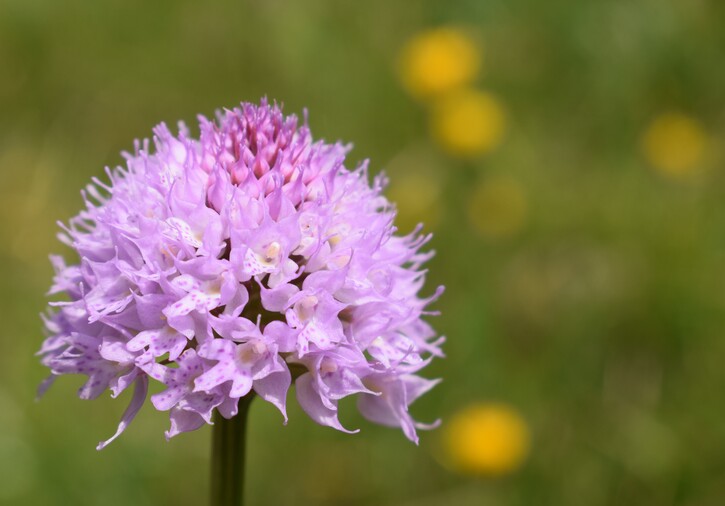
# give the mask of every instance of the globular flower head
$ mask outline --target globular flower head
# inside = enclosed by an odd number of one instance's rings
[[[406,436],[417,443],[416,428],[427,427],[412,420],[407,406],[437,383],[416,375],[439,351],[442,340],[424,320],[426,306],[441,293],[440,287],[430,298],[418,297],[425,278],[421,266],[432,254],[419,252],[429,238],[416,231],[406,236],[395,235],[394,209],[381,194],[386,180],[380,176],[368,183],[366,163],[351,171],[344,166],[348,146],[313,141],[309,129],[264,100],[259,106],[244,102],[239,108],[218,113],[216,121],[199,117],[200,137],[194,139],[182,123],[176,136],[163,124],[154,129],[154,149],[148,141],[137,143],[133,154],[125,154],[126,166],[107,171],[110,184],[95,180],[83,194],[87,207],[66,226],[60,238],[78,253],[80,263],[69,265],[60,257],[51,258],[57,272],[50,294],[66,294],[45,317],[48,336],[38,354],[52,373],[40,388],[43,392],[59,374],[82,374],[88,377],[78,396],[91,400],[109,388],[114,398],[133,384],[134,394],[115,435],[99,445],[99,450],[121,433],[146,401],[149,381],[161,382],[166,387],[149,399],[157,410],[169,412],[171,423],[167,438],[209,424],[215,409],[227,419],[236,415],[239,398],[255,394],[276,406],[286,419],[286,394],[294,379],[300,407],[316,422],[346,431],[338,419],[338,400],[356,393],[362,415],[375,422],[402,428]]]

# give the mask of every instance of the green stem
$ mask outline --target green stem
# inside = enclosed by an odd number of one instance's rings
[[[254,396],[253,392],[239,399],[238,414],[229,420],[221,416],[217,410],[214,414],[212,433],[213,437],[211,464],[211,506],[243,506],[245,450],[246,442],[245,436],[249,407]]]

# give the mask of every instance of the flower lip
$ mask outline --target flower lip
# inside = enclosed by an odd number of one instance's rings
[[[279,259],[281,251],[281,247],[279,242],[274,241],[268,245],[265,249],[264,258],[265,262],[270,263],[276,263]]]

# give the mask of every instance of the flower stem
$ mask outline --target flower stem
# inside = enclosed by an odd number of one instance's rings
[[[214,414],[212,434],[211,481],[211,506],[243,506],[246,435],[246,429],[249,407],[255,394],[251,393],[239,399],[237,415],[230,419],[223,418],[217,410]]]

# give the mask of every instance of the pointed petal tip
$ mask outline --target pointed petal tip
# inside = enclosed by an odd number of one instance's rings
[[[57,377],[55,374],[51,374],[41,382],[36,391],[35,402],[40,401],[43,396],[52,385]]]

